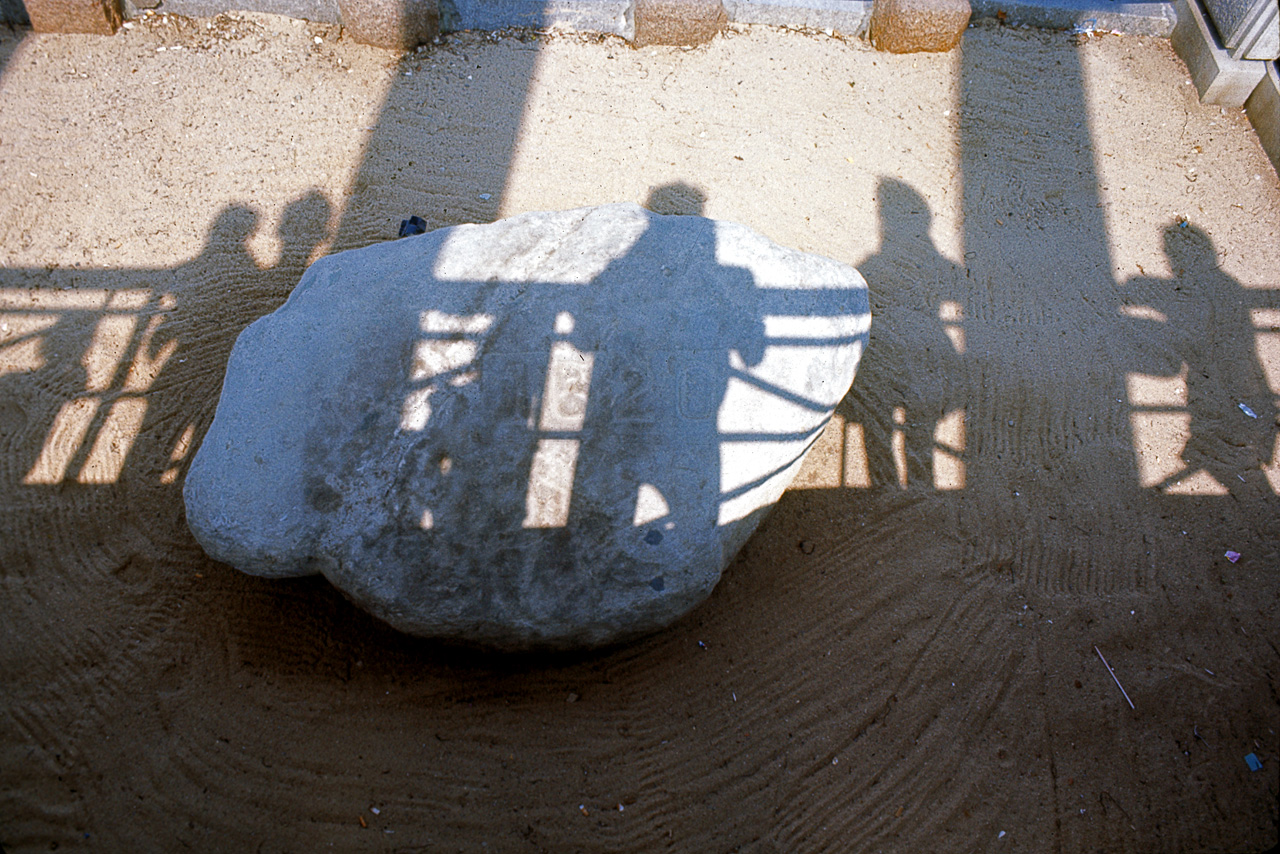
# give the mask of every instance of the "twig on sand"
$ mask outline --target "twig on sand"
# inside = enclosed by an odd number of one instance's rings
[[[1136,708],[1116,676],[1114,671],[1108,663],[1096,645],[1094,647],[1095,651],[1105,666],[1131,708],[1136,710]]]

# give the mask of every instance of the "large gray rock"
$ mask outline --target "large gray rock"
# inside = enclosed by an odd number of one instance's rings
[[[562,212],[529,214],[488,225],[455,227],[325,258],[310,268],[283,308],[246,328],[234,347],[216,417],[191,465],[184,491],[189,526],[209,555],[253,575],[280,577],[322,573],[359,605],[405,632],[511,649],[594,647],[667,626],[703,600],[765,513],[776,502],[852,381],[870,324],[866,286],[856,269],[825,258],[784,249],[743,226],[696,217],[659,216],[630,203]]]

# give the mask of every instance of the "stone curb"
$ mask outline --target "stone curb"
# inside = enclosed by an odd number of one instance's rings
[[[730,23],[749,25],[753,24],[805,29],[838,31],[845,35],[865,37],[874,3],[870,0],[723,0]]]
[[[1126,35],[1170,37],[1178,20],[1173,2],[1119,2],[1102,5],[1092,0],[971,0],[974,19],[998,19],[1010,24],[1057,30],[1071,30],[1079,32],[1113,32]]]
[[[597,32],[630,38],[634,31],[633,0],[439,0],[440,29],[445,32],[473,29],[494,30],[511,27],[558,28]],[[999,19],[1009,24],[1048,29],[1070,29],[1165,37],[1170,36],[1177,21],[1173,1],[1105,3],[1094,0],[971,0],[974,20]],[[865,37],[874,0],[722,0],[729,24],[756,24],[802,29],[838,31],[845,36]],[[342,23],[337,0],[123,0],[123,18],[136,18],[149,9],[189,17],[210,17],[235,11],[275,14],[332,24]],[[23,27],[31,23],[23,2],[0,0],[0,22]],[[50,5],[50,0],[26,0],[26,6]]]

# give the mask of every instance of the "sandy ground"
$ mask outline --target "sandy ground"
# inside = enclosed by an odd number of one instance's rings
[[[1200,105],[1167,41],[973,28],[952,55],[894,57],[827,35],[750,28],[695,50],[633,49],[611,38],[460,35],[404,59],[349,43],[334,29],[260,15],[202,21],[151,18],[112,38],[0,34],[0,839],[6,851],[888,851],[1171,852],[1264,850],[1277,841],[1280,687],[1280,183],[1241,114]],[[321,579],[265,582],[206,559],[184,525],[183,468],[211,420],[230,347],[243,326],[282,303],[311,257],[394,237],[400,219],[416,212],[435,226],[623,199],[744,222],[780,242],[858,265],[870,284],[876,324],[857,381],[801,476],[701,608],[665,633],[618,650],[570,658],[492,658],[402,636],[357,611]],[[1106,655],[1133,709],[1094,649]]]

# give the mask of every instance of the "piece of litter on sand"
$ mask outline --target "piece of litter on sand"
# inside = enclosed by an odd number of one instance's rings
[[[1004,837],[1006,835],[1006,831],[1001,830],[998,834],[998,837],[996,838],[1000,839]]]
[[[1255,419],[1259,417],[1249,406],[1242,402],[1242,403],[1237,404],[1241,411],[1249,417]]]
[[[401,222],[398,236],[402,238],[408,236],[423,234],[426,232],[426,222],[420,217],[415,215]]]
[[[1241,554],[1233,550],[1227,550],[1225,553],[1225,557],[1233,564],[1239,561]]]
[[[1253,753],[1250,753],[1245,756],[1246,763],[1251,771],[1257,771],[1262,770],[1263,764],[1257,755]]]
[[[1131,708],[1136,710],[1136,708],[1116,676],[1113,670],[1096,645],[1094,646],[1095,651],[1113,679]]]

